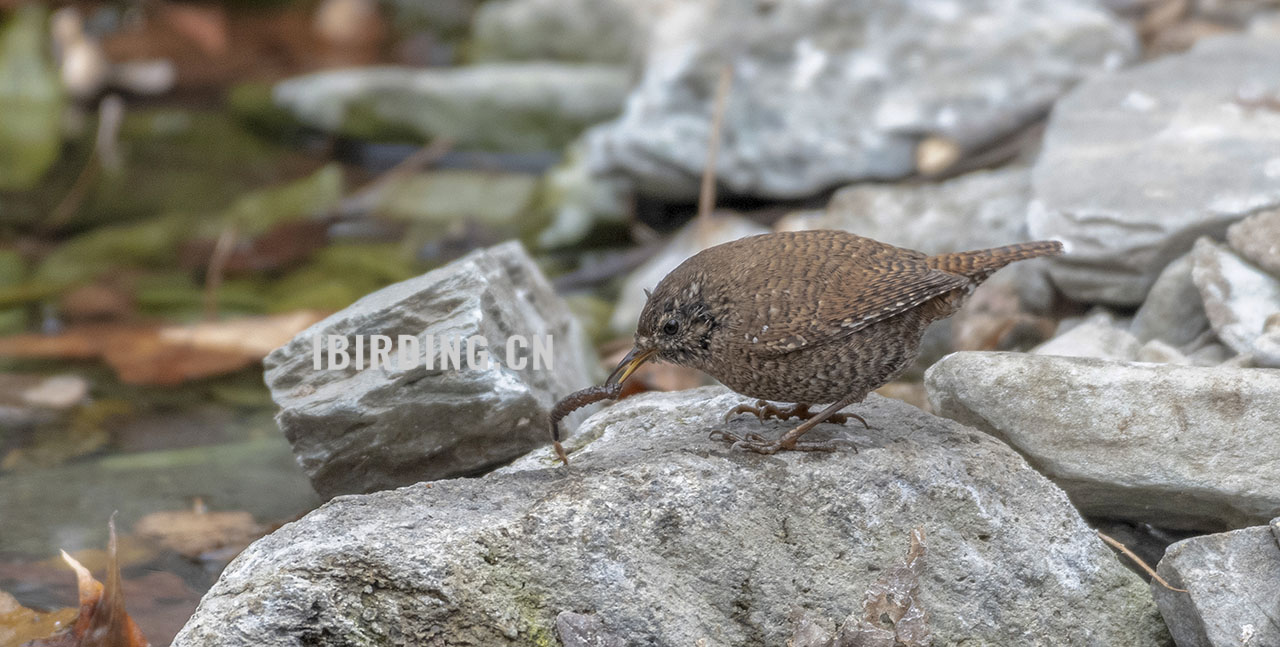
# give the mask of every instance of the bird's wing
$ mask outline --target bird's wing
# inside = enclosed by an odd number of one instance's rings
[[[908,310],[933,298],[969,284],[968,278],[928,267],[925,254],[891,246],[869,239],[850,236],[835,253],[806,253],[804,240],[796,241],[781,254],[761,254],[743,270],[763,279],[764,289],[749,297],[732,332],[734,342],[753,347],[753,351],[780,355],[845,337],[865,327]]]

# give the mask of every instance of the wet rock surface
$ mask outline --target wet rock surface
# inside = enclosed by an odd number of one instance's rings
[[[874,428],[822,426],[814,434],[852,437],[860,451],[756,455],[707,439],[709,429],[778,434],[789,425],[743,416],[723,423],[723,412],[747,399],[718,387],[631,397],[591,418],[572,442],[569,469],[557,467],[545,448],[485,478],[441,481],[361,496],[341,497],[250,547],[229,566],[174,644],[179,646],[282,645],[319,640],[331,644],[364,640],[426,644],[554,644],[554,627],[569,623],[563,611],[598,617],[585,630],[653,644],[783,644],[793,633],[796,607],[838,619],[857,609],[879,570],[900,564],[913,527],[925,527],[928,550],[920,576],[919,600],[929,610],[936,645],[968,640],[984,644],[1015,644],[1028,635],[1051,636],[1067,644],[1164,645],[1168,641],[1143,582],[1122,566],[1072,509],[1065,496],[1004,445],[983,434],[876,395],[855,408]]]
[[[1280,424],[1280,371],[1248,368],[1179,366],[1038,355],[961,352],[946,357],[930,369],[925,377],[931,403],[938,414],[983,430],[1009,443],[1068,493],[1082,514],[1150,523],[1156,527],[1213,530],[1259,523],[1280,514],[1280,484],[1273,478],[1280,442],[1274,431]]]
[[[640,192],[674,198],[696,197],[699,177],[705,164],[712,103],[721,65],[732,65],[736,79],[726,107],[716,177],[732,193],[761,197],[800,197],[856,180],[905,177],[915,171],[916,144],[930,133],[967,146],[981,146],[1012,132],[1037,116],[1075,82],[1126,61],[1135,55],[1135,42],[1129,29],[1093,2],[1049,2],[1042,0],[968,3],[963,8],[947,2],[906,3],[883,1],[850,4],[834,0],[786,2],[760,6],[750,3],[690,3],[667,13],[655,26],[646,61],[646,72],[621,118],[588,133],[592,165],[604,174],[622,174],[634,180]]]
[[[1188,539],[1169,547],[1157,570],[1174,587],[1186,589],[1185,593],[1170,590],[1153,581],[1152,592],[1179,647],[1257,647],[1280,644],[1280,624],[1276,623],[1275,610],[1280,608],[1280,518],[1266,525]]]
[[[1207,39],[1185,54],[1166,57],[1115,74],[1094,76],[1056,103],[1033,175],[1035,198],[1027,220],[1033,237],[1063,240],[1069,253],[1050,264],[1054,281],[1068,296],[1080,300],[1118,304],[1138,304],[1166,264],[1186,252],[1200,235],[1222,236],[1229,224],[1257,211],[1280,204],[1280,113],[1259,104],[1280,85],[1280,50],[1272,39],[1234,37]]]
[[[276,419],[317,491],[325,496],[390,488],[426,480],[472,474],[490,469],[546,442],[550,409],[557,399],[592,382],[596,368],[583,331],[518,242],[474,252],[445,267],[380,290],[320,322],[268,356],[265,379],[281,411]],[[373,350],[368,346],[356,353],[356,334],[372,345],[371,335],[388,336],[390,366],[372,368]],[[464,342],[476,334],[484,338],[492,364],[469,365]],[[351,363],[334,369],[330,364],[331,335],[346,340]],[[550,369],[534,367],[534,337],[551,337]],[[450,344],[459,344],[462,367],[446,362]],[[507,343],[518,336],[529,343],[509,359]],[[315,336],[323,336],[321,368],[316,368]],[[363,368],[355,367],[358,354]]]

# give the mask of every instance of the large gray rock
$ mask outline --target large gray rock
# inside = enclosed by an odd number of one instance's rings
[[[317,491],[326,496],[391,488],[421,481],[474,474],[506,462],[547,441],[550,408],[559,398],[590,383],[598,371],[584,332],[518,242],[511,242],[472,253],[444,267],[375,292],[309,328],[265,358],[266,381],[281,411],[276,419]],[[484,337],[493,366],[445,365],[447,346],[475,335]],[[327,355],[330,335],[345,338],[353,349],[356,335],[365,337],[364,370],[357,370],[354,361],[344,369],[329,368]],[[392,367],[369,368],[371,335],[390,336]],[[535,336],[551,337],[550,367],[535,365],[531,353]],[[515,358],[508,358],[508,340],[522,336],[530,345]],[[324,338],[320,371],[315,367],[314,339]],[[400,343],[403,334],[416,339],[420,356],[413,358],[411,342]],[[514,368],[524,358],[524,369]]]
[[[841,619],[860,606],[879,570],[900,564],[913,527],[924,527],[928,549],[917,589],[938,645],[1163,645],[1168,640],[1146,587],[1101,543],[1057,489],[1008,448],[986,435],[924,413],[908,405],[873,395],[857,409],[876,429],[824,427],[812,433],[854,434],[859,452],[751,454],[706,438],[709,429],[780,434],[789,424],[743,416],[725,424],[722,413],[747,399],[716,386],[682,392],[645,394],[623,401],[588,420],[572,445],[571,466],[562,469],[545,449],[485,478],[444,481],[335,500],[251,546],[228,567],[174,643],[177,647],[374,644],[457,645],[555,645],[554,627],[564,611],[598,616],[593,633],[625,638],[627,645],[783,645],[793,632],[796,609]]]
[[[1267,330],[1268,321],[1280,314],[1280,280],[1242,259],[1225,246],[1206,239],[1199,239],[1193,249],[1193,279],[1201,294],[1209,322],[1220,340],[1238,353],[1249,354],[1259,366],[1280,367],[1280,338],[1274,330]]]
[[[1063,240],[1069,252],[1049,263],[1055,282],[1068,295],[1081,300],[1138,305],[1163,267],[1188,250],[1195,239],[1204,234],[1220,237],[1230,223],[1259,209],[1280,204],[1280,112],[1246,105],[1258,94],[1280,85],[1280,48],[1276,40],[1226,37],[1205,40],[1187,54],[1166,57],[1116,74],[1093,77],[1056,103],[1033,175],[1035,195],[1027,220],[1033,237]]]
[[[524,151],[561,148],[589,126],[610,119],[620,112],[630,84],[630,74],[622,67],[544,63],[473,65],[450,69],[427,69],[388,67],[365,67],[326,71],[289,79],[274,86],[273,100],[308,125],[324,130],[364,136],[402,134],[407,131],[426,139],[448,138],[461,147]]]
[[[891,244],[932,254],[979,249],[1026,241],[1025,213],[1030,199],[1030,170],[1025,167],[1012,167],[1007,169],[975,172],[939,183],[923,184],[861,184],[844,188],[835,193],[825,210],[794,213],[777,222],[777,230],[839,229]]]
[[[1188,590],[1184,593],[1170,590],[1153,581],[1151,587],[1162,614],[1180,647],[1266,647],[1280,644],[1280,623],[1276,615],[1280,603],[1280,518],[1267,525],[1183,540],[1169,547],[1156,571],[1173,586]]]
[[[726,107],[716,175],[721,185],[738,194],[767,197],[800,197],[856,180],[901,177],[915,172],[916,143],[930,134],[967,146],[980,146],[1000,138],[1035,118],[1076,81],[1130,59],[1137,49],[1130,29],[1090,0],[985,0],[958,4],[943,0],[904,3],[899,1],[785,0],[764,5],[750,2],[697,2],[666,13],[653,29],[644,76],[620,119],[587,133],[592,161],[601,174],[619,173],[634,179],[641,192],[672,198],[693,198],[705,163],[713,102],[722,65],[732,65],[735,80]]]
[[[1022,354],[961,352],[942,359],[925,374],[929,400],[937,413],[988,432],[1007,442],[1066,491],[1083,514],[1151,523],[1158,527],[1212,530],[1249,525],[1280,515],[1280,480],[1274,479],[1274,461],[1280,449],[1280,370],[1183,366]]]

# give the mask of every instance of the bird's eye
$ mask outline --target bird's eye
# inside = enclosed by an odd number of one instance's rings
[[[663,325],[662,332],[668,336],[676,334],[679,330],[679,324],[677,320],[673,319],[668,319]]]

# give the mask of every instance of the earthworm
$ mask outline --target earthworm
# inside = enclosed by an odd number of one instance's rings
[[[553,444],[556,454],[564,464],[568,464],[567,456],[560,442],[559,422],[571,412],[593,403],[608,399],[617,399],[621,393],[622,385],[616,382],[598,386],[588,387],[570,394],[555,404],[550,414]]]

